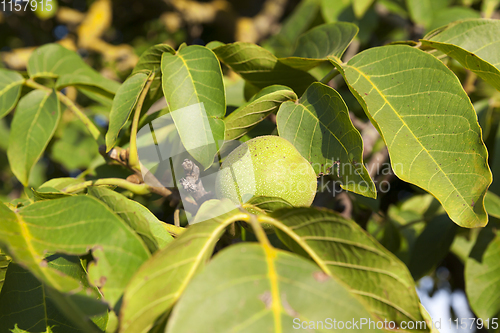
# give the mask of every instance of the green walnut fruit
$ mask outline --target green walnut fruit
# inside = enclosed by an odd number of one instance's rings
[[[283,199],[294,206],[310,206],[315,196],[317,187],[317,177],[310,163],[304,158],[300,154],[290,142],[283,138],[276,136],[261,136],[248,141],[238,147],[229,154],[222,164],[221,169],[217,174],[216,183],[216,194],[219,199],[227,198],[236,203],[244,203],[254,196],[275,197]]]

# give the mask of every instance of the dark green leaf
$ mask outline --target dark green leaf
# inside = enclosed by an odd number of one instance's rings
[[[23,97],[20,101],[13,118],[7,153],[10,165],[13,172],[21,183],[27,187],[31,170],[43,153],[54,133],[60,118],[60,106],[57,96],[55,92],[48,93],[40,90],[34,90]]]
[[[120,131],[128,120],[148,79],[149,75],[144,73],[138,73],[129,77],[120,87],[116,93],[110,114],[109,126],[108,131],[106,134],[106,151],[110,151],[116,143]]]
[[[162,226],[163,222],[159,221],[147,208],[135,201],[128,199],[123,195],[104,187],[88,187],[88,193],[102,201],[120,216],[133,230],[139,234],[152,253],[165,246],[173,240],[172,236],[168,233],[164,227]]]
[[[363,319],[374,321],[366,309],[366,305],[355,298],[343,284],[328,276],[313,263],[294,254],[257,244],[239,244],[222,251],[213,259],[202,273],[195,277],[186,290],[170,316],[166,333],[197,332],[290,332],[306,327],[312,332],[326,332],[333,328],[333,317],[339,322],[359,322]],[[369,331],[366,323],[360,330]]]
[[[315,81],[315,80],[309,73],[295,69],[283,63],[271,53],[263,48],[254,44],[240,42],[217,47],[213,50],[219,59],[246,80],[260,89],[272,85],[282,85],[290,87],[299,95],[303,93],[309,85]]]
[[[415,280],[416,281],[428,273],[445,258],[449,251],[454,239],[458,227],[444,214],[445,215],[440,215],[429,221],[426,227],[416,240],[411,252],[411,258],[408,266],[411,273]]]
[[[465,271],[466,293],[472,309],[478,316],[484,320],[489,319],[491,325],[491,318],[499,318],[500,314],[500,299],[498,296],[500,293],[500,237],[498,229],[487,227],[481,231],[465,265]],[[499,332],[498,326],[491,332]]]
[[[19,98],[21,92],[22,84],[24,83],[24,79],[18,72],[2,69],[0,69],[0,118],[1,118],[10,112],[15,106]]]
[[[277,116],[277,125],[279,135],[290,141],[305,158],[311,163],[317,175],[334,173],[333,169],[336,163],[337,175],[340,179],[342,188],[369,197],[376,198],[375,186],[368,173],[363,163],[362,155],[363,151],[363,142],[360,134],[352,124],[347,107],[341,96],[333,89],[321,83],[313,83],[300,99],[299,103],[287,102],[282,104]]]
[[[426,27],[431,24],[433,15],[432,0],[406,0],[406,5],[408,9],[411,18],[413,22],[422,26]]]
[[[297,6],[292,14],[286,18],[279,33],[273,36],[264,42],[264,47],[271,50],[277,57],[285,57],[291,55],[297,40],[299,36],[309,28],[317,16],[321,0],[303,0]]]
[[[0,248],[0,292],[1,292],[4,282],[7,269],[11,260],[5,253],[4,254]]]
[[[317,66],[326,61],[328,56],[330,56],[340,60],[343,54],[358,32],[358,27],[351,23],[341,22],[335,22],[318,26],[312,29],[300,36],[295,51],[291,57],[278,59],[281,63],[300,70],[307,71]]]
[[[238,139],[244,135],[270,114],[276,111],[283,102],[297,99],[297,95],[290,88],[282,86],[271,86],[265,88],[247,103],[234,111],[224,119],[226,129],[225,136],[225,140],[233,140]]]
[[[350,88],[381,135],[388,147],[393,171],[399,178],[425,189],[439,200],[452,220],[459,225],[467,227],[475,227],[484,226],[488,220],[484,207],[484,197],[492,178],[487,162],[487,151],[482,140],[476,114],[468,97],[456,76],[440,61],[427,53],[408,46],[394,45],[365,50],[345,64],[334,63],[343,75]]]

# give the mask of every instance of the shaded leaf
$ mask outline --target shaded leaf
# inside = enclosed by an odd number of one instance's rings
[[[220,64],[212,51],[202,46],[195,45],[185,47],[174,55],[167,53],[162,54],[162,81],[163,91],[169,105],[171,114],[184,146],[191,156],[207,168],[212,164],[220,141],[224,140],[224,123],[222,119],[226,110],[225,93]]]
[[[422,26],[426,27],[431,24],[433,15],[432,0],[406,0],[406,5],[411,18],[413,22]]]
[[[415,281],[418,280],[428,273],[445,258],[449,251],[455,237],[458,227],[444,214],[436,217],[429,221],[422,233],[418,236],[412,249],[410,261],[408,267]]]
[[[106,152],[110,151],[116,143],[120,131],[128,120],[144,88],[149,77],[149,75],[144,73],[138,73],[130,76],[119,88],[113,100],[113,103],[109,117],[109,127],[106,136]]]
[[[44,77],[57,78],[56,86],[58,89],[73,85],[84,85],[97,87],[113,94],[117,91],[120,85],[118,82],[105,78],[85,63],[78,54],[65,48],[58,44],[47,44],[36,49],[32,54],[28,62],[27,67],[28,74],[32,78]]]
[[[277,126],[279,135],[292,143],[301,154],[305,158],[311,163],[317,175],[335,173],[332,168],[336,165],[342,188],[369,197],[376,198],[375,186],[368,173],[363,163],[362,155],[363,151],[363,143],[360,133],[352,124],[347,107],[341,96],[333,89],[321,83],[313,83],[300,98],[299,103],[287,102],[282,104],[277,116]]]
[[[163,222],[159,221],[148,209],[137,202],[129,199],[121,194],[107,188],[92,186],[87,189],[89,194],[101,200],[123,219],[135,232],[139,234],[152,253],[165,246],[174,239],[171,236],[162,225]]]
[[[131,75],[141,72],[148,74],[151,71],[155,71],[156,69],[160,69],[161,65],[161,60],[163,53],[168,52],[166,53],[175,54],[175,50],[171,46],[167,44],[158,44],[149,48],[142,54],[133,70]]]
[[[219,59],[246,80],[260,89],[272,85],[282,85],[290,87],[299,95],[303,93],[309,85],[316,80],[309,73],[295,69],[283,63],[274,55],[260,46],[254,44],[242,42],[237,42],[214,48],[213,50]]]
[[[147,95],[145,99],[143,109],[148,110],[151,105],[159,99],[162,93],[161,82],[162,73],[161,72],[161,60],[162,54],[166,52],[171,54],[175,54],[175,50],[167,44],[157,44],[147,49],[141,56],[138,62],[134,68],[132,74],[140,72],[147,73],[152,72],[156,73]]]
[[[251,205],[267,213],[269,213],[282,208],[294,208],[290,203],[283,199],[275,197],[254,196],[243,205],[247,210],[248,208],[244,205]]]
[[[361,302],[351,295],[344,285],[329,277],[311,262],[294,254],[257,244],[246,243],[232,246],[224,250],[211,261],[203,272],[194,278],[175,307],[169,320],[166,332],[234,332],[238,331],[253,332],[289,332],[306,327],[315,332],[326,332],[328,328],[328,317],[333,328],[331,312],[335,311],[335,320],[346,322],[359,322],[362,318],[373,321]],[[316,326],[319,321],[323,321],[323,327]]]
[[[4,291],[0,296],[0,330],[6,332],[17,324],[19,328],[32,332],[40,332],[50,328],[55,332],[99,332],[105,329],[107,318],[107,305],[98,301],[99,295],[97,289],[90,287],[86,279],[86,275],[78,257],[73,257],[54,255],[47,258],[48,266],[72,277],[80,282],[83,290],[73,295],[63,295],[38,281],[29,271],[14,263],[10,263]]]
[[[221,236],[228,225],[237,220],[239,216],[247,216],[233,211],[223,215],[209,216],[215,211],[213,203],[218,201],[208,201],[202,206],[193,223],[180,237],[176,239],[163,249],[159,251],[139,269],[129,284],[125,293],[120,314],[120,332],[145,332],[152,328],[156,320],[171,309],[195,274],[204,266],[211,255],[217,241]],[[227,211],[235,206],[226,201]],[[197,223],[196,218],[206,222]],[[201,214],[207,216],[200,218]]]
[[[225,140],[234,140],[238,139],[244,135],[270,114],[276,111],[283,102],[298,99],[297,95],[290,88],[283,86],[271,86],[263,89],[247,103],[234,111],[224,119],[226,129],[225,136]]]
[[[320,0],[302,0],[296,7],[292,14],[288,15],[282,25],[280,32],[274,35],[267,40],[263,44],[266,49],[270,49],[277,57],[285,57],[290,55],[293,51],[297,38],[309,28],[317,16],[320,6]]]
[[[354,24],[345,22],[336,22],[318,26],[301,35],[298,40],[296,49],[292,56],[287,58],[280,58],[279,61],[289,66],[297,69],[306,71],[311,69],[326,61],[328,56],[340,59],[347,48],[357,34],[359,29]]]
[[[484,202],[486,210],[488,214],[489,215],[496,218],[500,218],[500,197],[494,193],[490,191],[488,191],[485,197],[485,201]]]
[[[371,5],[373,4],[374,0],[353,0],[353,9],[355,14],[358,19],[362,18]]]
[[[500,24],[499,20],[472,19],[453,23],[437,31],[432,32],[423,38],[422,43],[437,49],[460,62],[466,68],[472,71],[484,80],[500,91]]]
[[[81,121],[75,119],[65,125],[59,139],[53,143],[50,151],[51,159],[56,162],[60,163],[69,171],[81,168],[86,168],[95,158],[98,155],[99,147],[96,141],[88,132],[85,126]]]
[[[5,277],[9,264],[11,261],[10,257],[8,257],[0,248],[0,292],[1,292],[5,279]]]
[[[22,85],[24,82],[24,78],[17,72],[4,69],[0,69],[0,118],[8,114],[15,106],[19,98],[21,91]]]
[[[476,18],[480,18],[481,14],[473,9],[471,8],[459,6],[453,6],[440,9],[434,12],[432,20],[430,25],[428,26],[427,31],[431,31],[439,28],[458,20],[462,20]]]
[[[27,187],[31,170],[43,153],[54,133],[60,118],[60,105],[56,93],[53,91],[49,93],[39,90],[33,90],[22,98],[18,105],[12,122],[8,148],[7,152],[10,165],[13,172],[21,183]]]
[[[353,93],[388,146],[392,169],[399,178],[425,189],[439,200],[452,220],[460,226],[469,227],[484,226],[488,220],[484,207],[484,197],[492,178],[487,162],[487,151],[482,140],[476,114],[468,97],[456,76],[440,61],[427,53],[408,46],[394,45],[365,50],[345,64],[333,63],[341,72]]]
[[[465,264],[465,271],[466,293],[472,309],[476,315],[484,320],[494,318],[499,318],[500,312],[500,299],[498,296],[500,293],[500,260],[497,259],[500,257],[500,237],[498,229],[487,227],[481,231],[473,248]],[[491,330],[495,332],[499,330]]]
[[[349,286],[351,293],[355,295],[367,305],[370,313],[384,319],[395,322],[399,325],[403,321],[417,321],[422,319],[419,307],[419,301],[416,293],[413,279],[405,265],[364,231],[360,226],[353,221],[345,219],[332,211],[309,208],[296,208],[292,209],[282,209],[270,214],[277,223],[273,223],[280,238],[292,251],[311,258],[329,275],[340,280]]]
[[[0,214],[3,227],[0,231],[0,243],[12,257],[15,262],[26,268],[41,281],[51,288],[64,292],[75,292],[81,287],[78,281],[51,268],[46,266],[45,253],[50,252],[59,252],[76,255],[82,255],[91,250],[95,261],[90,264],[88,269],[89,279],[93,285],[98,286],[106,299],[112,307],[116,304],[129,280],[139,267],[149,256],[149,252],[139,237],[119,218],[106,206],[95,198],[87,196],[73,196],[61,199],[36,202],[14,213],[4,206],[0,204]]]

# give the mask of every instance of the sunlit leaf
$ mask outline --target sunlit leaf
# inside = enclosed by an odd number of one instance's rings
[[[171,309],[195,274],[204,266],[211,255],[216,243],[228,225],[237,220],[239,214],[234,212],[214,217],[207,221],[192,224],[180,237],[176,239],[163,249],[159,251],[139,269],[129,284],[125,293],[120,315],[121,321],[120,332],[127,332],[134,333],[147,331],[153,327],[156,320]],[[209,214],[215,210],[212,202],[207,202],[203,205],[208,208],[201,207],[198,215]],[[227,203],[229,208],[233,207],[231,203]]]
[[[24,79],[20,74],[16,72],[3,69],[0,69],[0,119],[7,114],[13,109],[17,102],[19,98],[21,91],[22,86]]]
[[[115,93],[119,86],[118,82],[105,78],[85,63],[78,54],[63,47],[57,44],[47,44],[36,49],[32,54],[28,62],[27,69],[29,75],[33,78],[44,77],[57,78],[56,87],[61,88],[71,85],[85,85],[97,87],[111,93]]]
[[[294,254],[259,245],[246,243],[232,246],[218,254],[208,265],[204,271],[194,278],[175,307],[170,317],[166,333],[191,332],[290,332],[305,327],[314,332],[324,332],[333,327],[332,311],[336,320],[343,322],[359,322],[363,319],[374,321],[362,303],[350,294],[345,286],[325,274],[313,263]],[[367,323],[361,329],[368,330]]]
[[[54,91],[50,93],[40,90],[34,90],[23,97],[20,101],[13,118],[7,153],[10,165],[13,172],[21,183],[27,187],[31,170],[43,153],[54,133],[60,118],[60,107],[58,99]]]
[[[460,62],[466,68],[470,70],[500,91],[500,21],[496,20],[476,19],[472,19],[453,23],[437,31],[432,32],[423,39],[423,44],[435,48]]]
[[[367,50],[360,53],[343,65],[333,61],[344,77],[350,88],[381,135],[388,148],[393,171],[401,179],[421,187],[436,197],[441,203],[452,220],[460,226],[469,227],[484,226],[488,220],[484,207],[484,197],[492,178],[487,162],[487,151],[482,140],[476,114],[468,97],[457,78],[441,61],[422,51],[408,46],[392,45]]]
[[[183,144],[189,153],[206,168],[210,166],[218,149],[219,142],[224,140],[224,123],[222,119],[226,111],[225,93],[220,64],[212,51],[202,46],[194,45],[183,48],[174,55],[167,53],[163,53],[161,65],[162,69],[162,81],[163,91],[169,105],[170,113],[181,138]]]
[[[486,228],[481,231],[473,248],[465,264],[465,271],[466,293],[472,309],[476,315],[484,320],[489,319],[491,325],[491,318],[499,318],[500,314],[500,299],[498,296],[500,292],[500,262],[498,259],[500,256],[500,236],[498,229]],[[497,332],[499,328],[492,325],[492,332]]]
[[[105,205],[93,197],[85,196],[72,196],[66,198],[36,202],[14,213],[0,203],[0,217],[3,227],[0,231],[0,244],[13,259],[17,263],[28,269],[34,276],[51,288],[64,292],[74,292],[79,290],[80,286],[78,281],[47,266],[45,258],[47,253],[61,252],[76,255],[85,255],[90,249],[95,260],[88,267],[89,281],[94,285],[99,287],[105,298],[113,307],[121,296],[126,285],[131,277],[149,256],[149,252],[139,236]]]
[[[419,301],[415,289],[413,279],[405,265],[391,253],[372,238],[357,224],[353,221],[345,219],[333,212],[308,208],[295,208],[293,209],[282,209],[270,214],[275,220],[280,221],[275,225],[279,238],[293,251],[312,259],[329,275],[339,279],[349,286],[351,292],[366,304],[369,312],[380,318],[395,322],[399,325],[403,321],[417,321],[422,319],[419,307]]]

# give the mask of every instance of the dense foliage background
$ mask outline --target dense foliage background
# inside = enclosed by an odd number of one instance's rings
[[[342,57],[344,63],[363,50],[392,43],[419,46],[419,40],[435,29],[459,20],[478,18],[498,19],[500,0],[267,0],[250,1],[230,0],[197,1],[183,0],[111,1],[107,0],[52,0],[57,3],[52,13],[0,10],[0,67],[18,71],[25,75],[28,59],[37,47],[54,42],[79,54],[85,62],[105,77],[121,83],[129,77],[144,51],[157,44],[168,44],[175,50],[183,43],[190,45],[205,45],[213,41],[228,43],[239,41],[259,44],[279,57],[290,57],[301,34],[325,23],[351,22],[359,26],[359,32]],[[485,228],[464,228],[452,222],[437,200],[420,188],[397,178],[391,170],[384,142],[341,76],[329,77],[325,83],[339,92],[346,102],[353,124],[360,132],[364,142],[363,158],[369,175],[375,182],[378,192],[376,200],[345,191],[333,182],[335,175],[326,175],[320,178],[320,189],[313,205],[332,209],[353,220],[404,263],[419,286],[420,299],[433,318],[442,317],[444,322],[458,318],[481,316],[485,313],[498,317],[500,293],[498,267],[481,267],[481,261],[468,262],[487,253],[492,261],[500,262],[498,254],[499,238],[496,234],[500,216],[499,182],[494,180],[500,176],[499,110],[500,94],[494,87],[444,53],[433,53],[456,74],[474,106],[482,131],[482,138],[488,150],[488,162],[494,176],[486,208],[491,218]],[[32,169],[26,187],[19,182],[9,164],[7,153],[12,120],[15,111],[0,119],[0,201],[19,207],[46,198],[39,190],[41,185],[54,178],[71,177],[88,180],[107,178],[129,178],[134,172],[119,163],[109,163],[99,152],[99,144],[75,115],[63,108],[60,122],[43,155]],[[84,111],[101,133],[107,133],[113,96],[96,96],[95,92],[68,86],[63,93]],[[122,194],[144,205],[160,220],[172,225],[187,226],[186,212],[160,194],[138,195],[126,190],[119,190]],[[232,111],[245,104],[259,89],[247,83],[226,65],[222,65],[228,111]],[[475,314],[471,312],[465,296],[467,264],[472,271],[486,269],[485,275],[478,278],[477,283],[491,283],[486,293],[493,295],[485,308],[472,306]],[[271,115],[241,137],[242,142],[276,130],[276,117]],[[323,63],[308,72],[317,80],[324,78],[333,68],[331,63]],[[130,136],[130,120],[117,138],[117,146],[125,146]],[[11,258],[0,254],[0,286]],[[269,235],[270,241],[278,247],[285,247],[275,235]],[[222,238],[216,252],[234,241]],[[98,197],[109,196],[105,192],[92,194]],[[21,97],[31,90],[23,86]],[[255,239],[250,232],[247,239]]]

